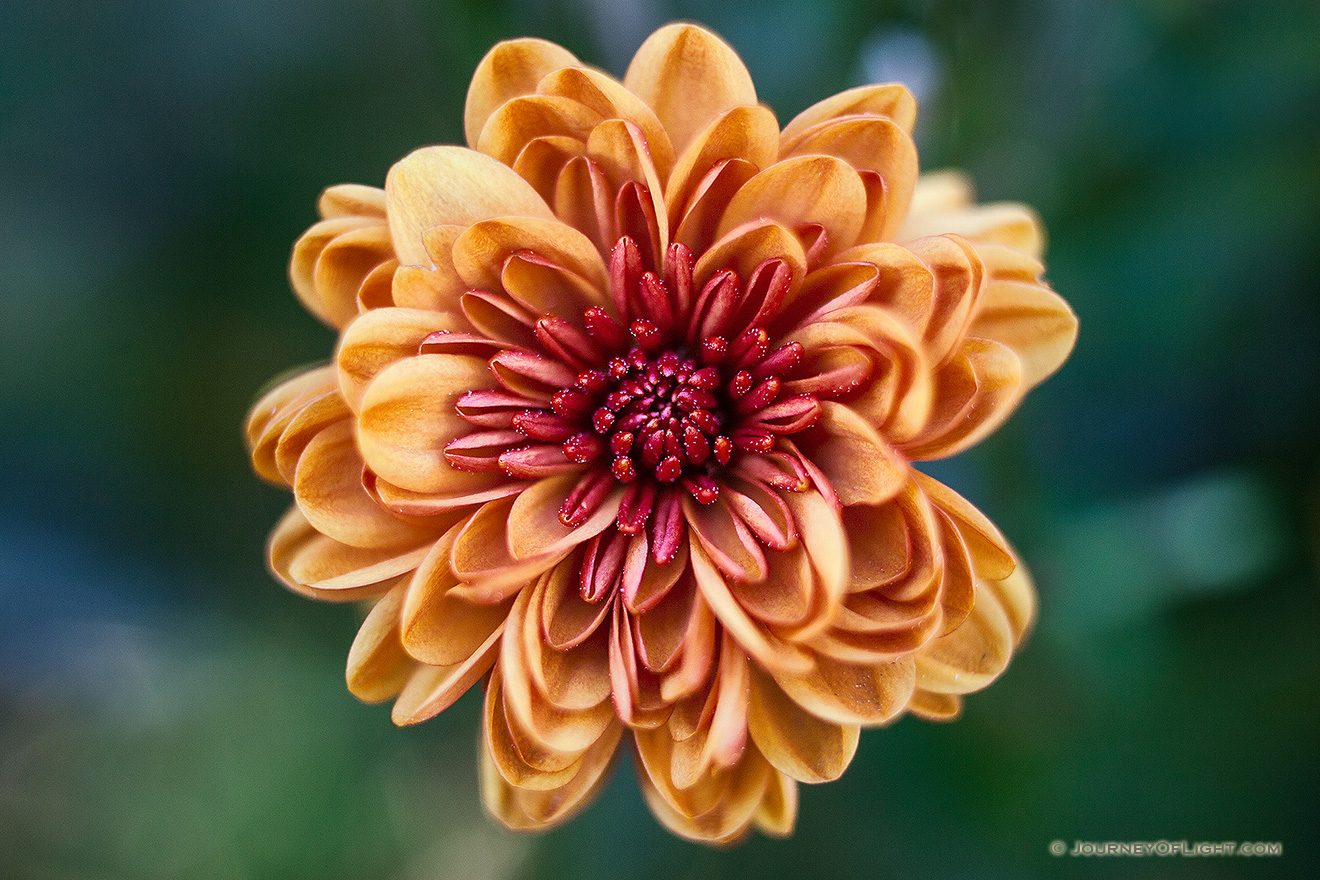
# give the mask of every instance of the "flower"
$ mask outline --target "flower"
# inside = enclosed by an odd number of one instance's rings
[[[700,26],[667,25],[642,44],[621,84],[540,39],[499,43],[478,66],[464,112],[468,147],[426,146],[395,164],[382,190],[348,184],[325,191],[318,221],[294,246],[290,276],[300,300],[341,334],[333,362],[281,383],[254,407],[246,431],[258,474],[292,487],[295,504],[270,537],[270,568],[291,589],[319,599],[374,602],[348,655],[348,688],[364,700],[394,699],[393,720],[404,725],[432,717],[485,678],[481,773],[485,806],[509,828],[544,829],[581,809],[601,785],[622,742],[634,749],[642,794],[660,822],[686,838],[727,843],[750,830],[789,834],[796,814],[796,783],[836,779],[852,760],[861,727],[889,723],[904,712],[944,719],[1003,670],[1034,616],[1034,592],[1022,565],[989,519],[912,463],[953,455],[988,435],[1070,352],[1077,326],[1069,307],[1042,281],[1040,225],[1021,205],[974,205],[966,180],[951,173],[917,178],[913,98],[901,85],[866,86],[824,100],[780,128],[733,50]]]

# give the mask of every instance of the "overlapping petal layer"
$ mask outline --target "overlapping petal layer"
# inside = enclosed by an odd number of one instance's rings
[[[646,40],[620,83],[543,40],[502,42],[477,67],[464,118],[468,147],[425,147],[398,162],[380,189],[339,185],[322,196],[321,220],[296,243],[289,273],[300,300],[341,334],[334,362],[284,381],[254,406],[246,433],[258,474],[293,488],[295,506],[271,535],[270,568],[289,588],[317,598],[374,602],[348,655],[349,690],[366,701],[392,699],[398,724],[429,718],[485,679],[481,786],[488,809],[509,828],[541,829],[580,811],[603,784],[621,742],[631,742],[644,796],[657,818],[678,835],[722,844],[756,829],[786,835],[794,824],[797,783],[837,779],[855,754],[860,730],[911,713],[944,719],[1004,669],[1035,613],[1031,581],[1001,534],[974,506],[912,465],[963,450],[993,431],[1069,354],[1077,328],[1072,312],[1042,279],[1040,224],[1020,205],[975,206],[965,180],[951,173],[920,178],[910,133],[917,108],[902,85],[865,86],[818,103],[780,129],[732,48],[696,25],[668,25]]]

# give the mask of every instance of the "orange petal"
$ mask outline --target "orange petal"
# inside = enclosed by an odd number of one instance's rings
[[[608,278],[603,260],[593,243],[583,234],[559,221],[520,217],[487,221],[475,224],[465,231],[453,245],[454,266],[469,287],[487,290],[502,290],[508,259],[523,251],[584,281],[585,285],[560,282],[540,294],[531,288],[518,291],[528,298],[523,304],[539,315],[552,314],[569,321],[580,321],[583,309],[593,305],[607,306]]]
[[[603,117],[594,110],[577,101],[568,98],[536,94],[514,98],[500,107],[488,118],[479,135],[476,149],[511,167],[525,147],[534,140],[547,137],[566,137],[584,141],[592,128],[601,122]]]
[[[423,666],[416,671],[396,700],[391,716],[395,724],[402,726],[427,720],[450,706],[488,670],[496,659],[500,642],[501,630],[497,629],[469,659],[459,665],[443,667]]]
[[[541,830],[566,820],[584,808],[599,791],[607,780],[623,727],[616,721],[583,753],[573,777],[559,788],[547,791],[533,791],[512,786],[497,771],[486,748],[480,748],[480,779],[483,804],[493,817],[512,830]]]
[[[961,712],[961,699],[958,695],[938,693],[918,689],[909,704],[908,709],[912,714],[929,721],[946,721],[954,719]]]
[[[698,185],[713,166],[726,159],[738,159],[750,164],[752,173],[747,178],[771,165],[776,160],[778,129],[774,114],[763,106],[743,106],[734,108],[722,114],[700,133],[680,158],[664,190],[664,201],[669,207],[671,228],[677,228],[684,210]]]
[[[819,421],[800,438],[802,447],[830,481],[842,504],[881,504],[896,495],[907,480],[909,470],[906,460],[872,427],[847,406],[830,401],[822,401]]]
[[[371,242],[379,243],[377,232],[385,225],[382,217],[340,216],[327,219],[313,225],[295,244],[289,266],[290,283],[301,302],[312,314],[331,326],[341,327],[358,314],[357,287],[374,266],[393,257],[394,253],[387,243],[383,249],[376,248]],[[344,243],[348,249],[340,255],[348,260],[332,260],[324,279],[333,286],[323,289],[318,283],[317,275],[320,259],[331,246],[346,236]],[[366,259],[361,259],[363,254],[358,234],[366,236]]]
[[[481,131],[490,115],[502,105],[513,98],[534,93],[538,84],[543,78],[557,69],[577,66],[581,64],[570,52],[556,44],[541,39],[523,38],[499,43],[490,50],[479,64],[470,83],[465,106],[464,123],[467,144],[475,149]]]
[[[432,527],[422,521],[407,521],[382,508],[366,491],[362,482],[362,461],[354,441],[352,424],[342,421],[322,431],[309,442],[298,463],[293,485],[295,501],[314,528],[337,541],[354,546],[373,548],[414,546],[434,534]]]
[[[441,224],[466,226],[495,216],[525,216],[552,219],[552,212],[531,186],[508,167],[481,153],[459,147],[433,146],[419,149],[395,164],[387,175],[386,186],[390,231],[399,260],[406,265],[431,266],[431,260],[423,241],[423,232]]]
[[[508,549],[515,561],[545,556],[561,557],[575,546],[603,532],[614,521],[623,492],[615,490],[586,521],[575,527],[565,526],[559,517],[559,510],[568,493],[581,480],[575,473],[542,478],[517,497],[510,511],[507,532]]]
[[[950,518],[968,547],[976,573],[980,578],[997,581],[1002,580],[1012,573],[1017,564],[1013,554],[1001,532],[982,512],[956,492],[942,483],[922,473],[914,472],[917,484],[935,506]]]
[[[450,568],[450,555],[457,532],[457,526],[438,540],[412,577],[401,613],[401,639],[405,650],[416,659],[433,666],[452,666],[466,661],[507,618],[512,599],[492,605],[477,604],[455,589],[460,583]]]
[[[1016,640],[1011,622],[997,596],[979,586],[972,611],[962,625],[950,633],[930,642],[917,653],[915,658],[917,679],[921,689],[938,693],[965,694],[978,690],[987,685],[1007,667]]]
[[[982,245],[981,250],[990,274],[990,279],[983,294],[978,298],[968,330],[969,335],[990,339],[1007,346],[1017,354],[1022,368],[1022,381],[1025,388],[1033,387],[1059,368],[1072,350],[1077,336],[1077,318],[1065,301],[1031,273],[1024,281],[1013,278],[1014,271],[1039,272],[1039,264],[1018,258],[1009,250]]]
[[[782,260],[793,274],[788,296],[792,297],[806,272],[806,256],[799,239],[791,231],[775,223],[768,222],[752,224],[733,230],[718,241],[698,259],[694,272],[694,287],[699,290],[715,272],[730,268],[744,281],[750,278],[755,269],[768,260]]]
[[[818,224],[826,230],[828,237],[823,260],[855,244],[866,215],[867,195],[858,173],[846,162],[831,156],[813,155],[782,160],[757,174],[741,187],[728,206],[717,229],[716,236],[725,236],[732,230],[750,222],[773,221],[790,228],[805,224]]]
[[[750,687],[749,730],[756,745],[774,767],[797,781],[815,783],[837,779],[849,765],[858,746],[860,729],[858,725],[839,725],[824,721],[807,712],[790,699],[771,678],[759,670],[753,668]]]
[[[341,337],[336,357],[340,387],[349,406],[359,411],[368,385],[382,369],[395,362],[416,355],[421,342],[432,333],[443,331],[465,331],[469,328],[462,318],[451,313],[405,308],[383,308],[366,313],[346,328]]]
[[[318,200],[318,210],[321,216],[326,219],[348,216],[377,217],[383,220],[386,216],[386,200],[384,190],[374,187],[357,184],[340,184],[326,188]]]
[[[315,598],[333,601],[344,601],[379,595],[387,591],[398,577],[411,571],[423,560],[430,546],[429,541],[415,547],[367,549],[343,544],[316,532],[295,505],[272,531],[268,546],[269,567],[274,575],[293,591]]]
[[[535,686],[524,641],[529,630],[527,616],[532,590],[523,590],[514,604],[507,622],[500,652],[500,671],[510,723],[521,727],[526,734],[544,747],[564,752],[585,750],[602,735],[615,718],[614,708],[608,697],[586,709],[563,709],[550,702]],[[609,689],[597,689],[607,697]]]
[[[776,837],[786,837],[792,834],[795,824],[798,800],[797,791],[797,782],[780,771],[772,774],[764,795],[754,817],[755,826],[764,833]]]
[[[308,404],[321,397],[338,393],[333,366],[323,366],[299,373],[276,384],[251,407],[245,426],[245,436],[255,469],[261,477],[271,482],[287,484],[288,480],[280,471],[276,464],[276,447],[284,431]]]
[[[907,212],[918,174],[917,151],[908,133],[891,118],[875,116],[849,116],[822,122],[803,132],[786,156],[827,155],[842,159],[859,171],[874,171],[883,184],[880,202],[868,209],[868,215],[876,208],[882,209],[883,217],[872,219],[869,215],[866,224],[873,240],[892,239]]]
[[[896,234],[897,241],[908,241],[926,236],[953,233],[978,243],[1002,245],[1031,257],[1040,258],[1044,248],[1044,232],[1036,213],[1025,205],[1010,203],[973,204],[974,196],[970,180],[960,172],[945,171],[921,176],[917,182],[907,217]]]
[[[904,709],[913,691],[916,681],[915,664],[910,656],[889,663],[866,666],[847,664],[823,657],[817,657],[814,669],[802,675],[788,675],[773,669],[768,670],[782,689],[793,701],[812,714],[823,720],[842,725],[857,724],[868,726],[887,723]]]
[[[751,77],[733,49],[709,31],[690,24],[671,24],[656,30],[639,48],[628,69],[623,84],[652,108],[668,133],[676,153],[680,156],[701,132],[723,113],[737,106],[754,106],[758,102]]]
[[[951,456],[975,444],[992,432],[1010,416],[1026,391],[1021,382],[1021,365],[1015,353],[1006,346],[986,339],[968,338],[963,341],[955,357],[935,374],[934,408],[928,423],[913,439],[900,445],[900,451],[911,460],[929,460]]]
[[[466,584],[460,589],[473,601],[489,604],[499,602],[528,585],[539,575],[554,565],[558,557],[542,556],[517,561],[510,554],[507,537],[509,518],[514,498],[501,498],[482,505],[457,535],[451,555],[451,565],[455,574]]]
[[[545,77],[538,86],[538,93],[570,98],[593,110],[604,119],[632,123],[644,136],[644,149],[661,181],[667,179],[675,159],[674,149],[663,126],[652,110],[638,97],[612,78],[597,71],[584,68],[566,68]]]
[[[485,696],[482,735],[483,743],[496,769],[509,784],[523,790],[534,791],[557,790],[570,781],[576,773],[580,752],[551,749],[524,734],[515,724],[511,724],[503,694],[498,664],[493,671]]]
[[[727,582],[697,541],[690,543],[691,566],[695,581],[702,597],[727,631],[732,634],[741,646],[767,669],[777,669],[788,675],[800,673],[810,668],[810,658],[802,651],[773,638],[758,624],[751,619],[730,591]]]
[[[358,424],[358,443],[363,457],[372,471],[391,483],[417,492],[441,492],[467,472],[455,471],[444,458],[444,448],[450,441],[471,431],[473,427],[458,415],[455,402],[468,391],[492,388],[496,383],[485,361],[476,357],[448,354],[424,354],[393,363],[376,376],[363,397]]]
[[[836,94],[806,109],[785,126],[781,139],[781,149],[791,150],[803,133],[817,124],[841,117],[855,115],[870,115],[887,117],[893,120],[905,131],[910,133],[915,121],[917,108],[915,100],[907,88],[899,84],[883,84],[862,86]]]
[[[357,698],[366,702],[379,702],[397,695],[417,666],[416,662],[402,650],[399,635],[399,616],[407,584],[402,582],[377,601],[361,625],[348,654],[346,676],[348,689]]]

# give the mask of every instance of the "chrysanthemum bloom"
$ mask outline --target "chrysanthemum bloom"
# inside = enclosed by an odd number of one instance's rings
[[[538,829],[560,822],[590,801],[620,748],[632,748],[644,798],[666,827],[695,840],[730,842],[753,827],[784,835],[794,825],[797,783],[836,779],[852,759],[861,727],[888,723],[904,712],[942,720],[1002,671],[1034,616],[1033,587],[1003,537],[975,507],[913,465],[962,451],[990,433],[1069,354],[1077,326],[1068,306],[1041,281],[1039,225],[1024,207],[974,205],[961,177],[917,178],[913,97],[898,84],[857,88],[814,105],[780,129],[733,50],[701,27],[671,24],[648,38],[620,83],[546,41],[502,42],[480,64],[467,95],[466,147],[425,147],[398,162],[379,188],[332,186],[292,256],[292,285],[309,310],[341,332],[334,362],[281,384],[254,408],[247,431],[257,472],[292,487],[296,504],[271,535],[270,567],[291,589],[320,599],[375,601],[348,656],[348,688],[364,700],[394,699],[395,722],[427,720],[484,678],[485,700],[481,777],[486,807],[509,828]]]

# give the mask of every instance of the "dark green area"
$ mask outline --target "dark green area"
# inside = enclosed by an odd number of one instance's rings
[[[0,877],[26,878],[516,878],[1317,876],[1320,744],[1320,404],[1320,8],[1313,2],[1017,0],[983,4],[906,0],[697,4],[320,0],[101,3],[0,1],[0,595]],[[263,541],[288,499],[252,476],[239,434],[247,407],[271,376],[327,356],[334,337],[299,307],[285,281],[287,255],[328,183],[381,183],[391,163],[420,144],[461,141],[462,100],[474,65],[496,39],[529,34],[550,38],[617,74],[650,28],[673,18],[700,18],[735,44],[781,123],[812,102],[884,70],[926,79],[918,137],[924,168],[965,167],[985,198],[1033,203],[1049,228],[1048,277],[1081,316],[1081,339],[1072,360],[989,442],[932,470],[977,502],[1015,542],[1038,576],[1042,611],[1033,639],[1000,683],[969,699],[963,719],[943,727],[910,720],[868,734],[842,781],[803,789],[797,835],[717,852],[675,841],[647,815],[625,759],[603,797],[579,820],[542,838],[507,835],[484,820],[475,790],[476,700],[416,729],[394,730],[385,707],[362,707],[343,690],[342,661],[356,624],[353,608],[312,604],[280,590],[263,570]],[[1054,840],[1282,841],[1283,858],[1053,858]]]

